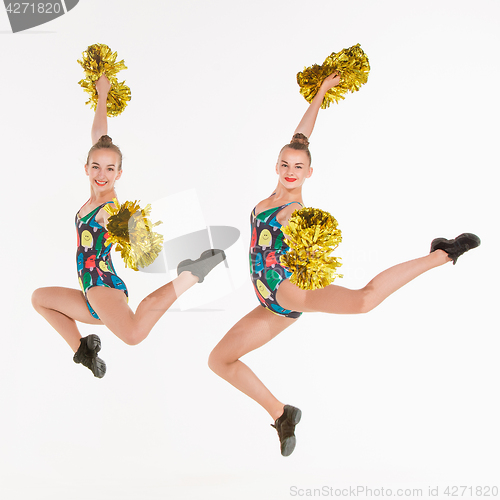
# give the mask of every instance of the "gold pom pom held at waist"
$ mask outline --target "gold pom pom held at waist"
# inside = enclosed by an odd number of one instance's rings
[[[324,79],[335,72],[340,72],[340,83],[335,87],[329,89],[326,93],[321,106],[322,109],[329,107],[332,102],[339,102],[340,99],[345,99],[345,93],[350,92],[359,91],[362,85],[367,82],[370,69],[368,58],[361,48],[358,44],[347,49],[343,49],[337,53],[334,52],[325,59],[324,63],[320,66],[316,64],[303,70],[297,74],[297,82],[300,88],[300,92],[308,102],[311,102],[318,91]]]
[[[116,63],[117,53],[112,51],[106,44],[93,44],[86,49],[82,55],[82,60],[77,61],[84,68],[85,78],[79,82],[80,86],[91,96],[85,104],[90,104],[92,109],[95,110],[98,99],[98,95],[95,87],[95,83],[104,73],[109,80],[111,85],[107,100],[107,116],[116,116],[121,114],[131,99],[131,92],[129,87],[125,85],[125,82],[118,82],[116,76],[119,71],[127,68],[122,60]]]
[[[341,232],[337,227],[338,223],[335,218],[328,213],[319,209],[306,207],[295,211],[290,218],[287,226],[283,226],[281,230],[287,238],[289,249],[286,254],[281,256],[280,260],[282,265],[288,268],[292,274],[289,281],[305,290],[311,290],[319,288],[323,288],[342,276],[335,271],[341,266],[340,257],[330,257],[330,255],[342,241]]]
[[[103,208],[110,216],[106,226],[109,236],[106,242],[106,246],[116,243],[116,251],[120,252],[126,266],[138,272],[138,267],[144,268],[151,264],[161,252],[163,245],[163,236],[153,231],[152,228],[162,223],[161,220],[153,224],[149,219],[151,208],[150,203],[142,210],[137,201],[127,201],[120,205],[117,199],[113,199],[116,208],[107,205]]]

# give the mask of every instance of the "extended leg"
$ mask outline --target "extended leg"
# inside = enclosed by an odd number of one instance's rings
[[[116,335],[127,344],[135,345],[146,339],[153,327],[179,296],[198,282],[198,278],[189,272],[182,272],[179,276],[169,283],[161,287],[146,297],[139,305],[135,313],[127,306],[125,294],[120,290],[103,287],[93,287],[87,293],[87,298],[103,323]]]
[[[262,307],[258,306],[233,326],[213,350],[209,358],[209,366],[217,374],[265,408],[271,416],[274,421],[283,414],[284,404],[277,400],[247,365],[240,361],[240,357],[262,346],[271,340],[296,320],[276,315]]]
[[[443,265],[451,260],[446,252],[442,250],[437,250],[424,257],[399,264],[384,271],[378,275],[363,288],[359,290],[351,290],[340,286],[332,285],[316,290],[302,290],[287,280],[282,283],[277,293],[277,300],[279,304],[287,309],[305,312],[323,312],[341,314],[354,314],[368,312],[377,306],[391,294],[409,282],[430,269]]]

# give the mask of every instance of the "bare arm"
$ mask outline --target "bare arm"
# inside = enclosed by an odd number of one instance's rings
[[[318,113],[325,95],[328,90],[338,85],[340,81],[340,76],[338,72],[334,72],[323,81],[320,88],[310,104],[308,108],[296,129],[294,134],[301,133],[309,138],[312,133]]]
[[[98,141],[100,137],[107,134],[107,96],[111,86],[108,78],[103,74],[96,82],[96,88],[98,95],[98,102],[97,104],[94,118],[91,132],[92,144],[93,145]]]
[[[282,209],[278,214],[277,217],[277,221],[284,226],[287,226],[290,218],[295,211],[300,209],[304,207],[303,206],[302,203],[296,202],[295,202]],[[286,235],[284,236],[288,238]]]

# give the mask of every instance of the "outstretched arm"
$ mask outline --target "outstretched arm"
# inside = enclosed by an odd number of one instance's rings
[[[94,118],[91,132],[92,144],[93,146],[98,141],[100,137],[107,134],[107,98],[111,85],[108,79],[104,74],[96,82],[96,88],[98,95],[98,102],[97,104]]]
[[[324,79],[317,93],[311,102],[308,108],[296,129],[294,134],[301,133],[309,138],[312,133],[318,113],[325,95],[328,90],[338,85],[340,81],[340,75],[337,71],[331,74],[331,75]]]

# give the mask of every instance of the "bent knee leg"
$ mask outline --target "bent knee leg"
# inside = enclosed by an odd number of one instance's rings
[[[39,310],[38,309],[40,305],[40,296],[41,292],[39,291],[42,289],[38,289],[34,290],[31,296],[31,303],[35,310]]]
[[[109,321],[109,318],[105,318],[103,322],[105,326],[121,340],[126,344],[130,346],[134,346],[139,344],[146,338],[149,333],[139,326],[135,325],[133,321],[123,321],[113,322]],[[101,320],[103,319],[101,316]]]
[[[34,290],[31,297],[31,302],[35,310],[39,311],[43,308],[46,301],[47,294],[48,288],[39,288],[35,290]]]
[[[230,365],[234,363],[234,361],[228,361],[223,355],[222,351],[216,346],[212,351],[209,356],[208,361],[208,365],[211,370],[218,375],[221,376],[226,373],[230,367]]]
[[[130,346],[135,346],[142,342],[147,336],[149,332],[146,332],[142,329],[134,327],[129,327],[119,332],[113,331],[123,342]]]
[[[215,373],[218,374],[220,370],[221,362],[216,346],[211,352],[208,359],[208,365],[211,370]]]

